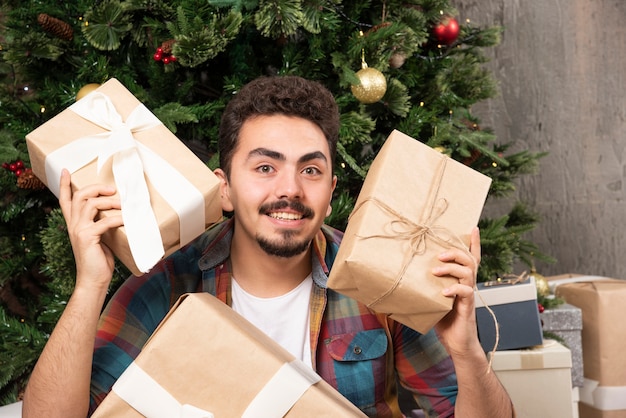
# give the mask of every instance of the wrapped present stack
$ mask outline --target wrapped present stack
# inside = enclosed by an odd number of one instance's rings
[[[103,240],[123,263],[136,275],[144,274],[163,257],[169,255],[201,234],[210,225],[221,219],[222,213],[219,195],[219,181],[214,173],[116,79],[111,79],[27,135],[26,139],[33,171],[58,198],[61,169],[68,169],[72,175],[71,185],[74,191],[96,183],[108,184],[115,187],[120,196],[124,226],[110,231],[103,236]],[[102,217],[120,214],[115,209],[98,213]]]
[[[582,327],[583,385],[580,389],[580,399],[579,406],[580,416],[586,418],[621,418],[626,416],[626,358],[623,353],[624,341],[626,341],[626,324],[623,319],[626,315],[626,281],[599,276],[563,275],[549,280],[550,285],[556,295],[562,298],[568,303],[580,309],[582,314]]]

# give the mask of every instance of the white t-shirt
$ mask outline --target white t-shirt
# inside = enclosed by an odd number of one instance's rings
[[[232,308],[261,330],[297,358],[312,367],[310,347],[310,330],[309,305],[313,282],[310,274],[300,285],[284,295],[268,298],[260,298],[250,294],[239,286],[236,279],[232,280]]]

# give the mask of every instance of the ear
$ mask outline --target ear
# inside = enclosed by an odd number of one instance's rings
[[[230,196],[230,188],[227,177],[225,173],[222,169],[219,168],[214,170],[214,173],[218,178],[220,182],[219,188],[222,207],[223,211],[228,212],[232,212],[234,209]]]
[[[330,192],[330,196],[329,203],[326,214],[326,218],[327,217],[332,213],[332,205],[331,207],[332,196],[336,187],[337,183],[337,176],[334,175],[332,180],[332,184]]]

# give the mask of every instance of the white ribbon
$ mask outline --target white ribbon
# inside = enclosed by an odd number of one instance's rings
[[[137,411],[145,417],[150,418],[215,418],[212,413],[193,406],[188,404],[181,404],[160,385],[138,366],[133,362],[124,372],[112,387],[112,390],[122,399]]]
[[[180,245],[185,245],[205,230],[204,199],[200,191],[165,160],[134,138],[133,133],[147,130],[162,124],[143,104],[139,104],[124,122],[112,102],[105,94],[95,91],[70,106],[70,110],[107,131],[99,134],[89,135],[73,141],[49,154],[45,161],[46,178],[51,191],[58,197],[59,193],[58,181],[62,169],[66,168],[72,173],[97,159],[97,173],[109,158],[113,157],[113,174],[121,202],[123,220],[132,256],[139,270],[145,273],[157,263],[165,254],[158,224],[150,203],[150,197],[144,174],[148,177],[154,188],[174,210],[178,216],[180,224]]]
[[[602,411],[611,411],[626,410],[626,386],[600,386],[598,381],[585,378],[584,381],[583,386],[580,390],[580,401]]]
[[[321,380],[321,377],[317,374],[309,367],[299,360],[295,360],[291,362],[284,364],[266,384],[248,406],[245,412],[243,413],[242,418],[255,418],[262,415],[265,418],[283,418],[309,387]]]
[[[213,418],[214,414],[187,404],[182,405],[163,387],[133,362],[124,372],[113,386],[112,391],[133,408],[147,418]],[[255,418],[261,416],[265,418],[283,418],[307,389],[321,380],[320,376],[298,359],[283,365],[257,394],[246,409],[241,418]],[[215,390],[219,390],[217,383]]]

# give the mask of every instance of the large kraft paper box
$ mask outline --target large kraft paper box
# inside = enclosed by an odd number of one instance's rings
[[[583,322],[582,333],[584,383],[580,391],[579,409],[581,418],[609,418],[626,417],[626,357],[624,353],[624,343],[626,339],[626,281],[596,276],[573,275],[556,286],[554,293],[568,303],[581,309]]]
[[[298,360],[261,331],[218,299],[207,293],[196,293],[182,296],[145,345],[137,358],[118,380],[92,417],[135,417],[168,418],[182,416],[225,418],[239,417],[250,418],[297,417],[309,418],[326,417],[341,418],[366,417],[363,413],[307,366]],[[184,415],[187,410],[198,413]],[[169,405],[162,404],[164,399],[169,401]]]
[[[452,309],[453,299],[442,296],[442,290],[456,282],[456,278],[435,276],[430,273],[433,268],[441,263],[437,258],[440,253],[453,246],[468,252],[470,233],[478,222],[492,179],[394,129],[384,144],[371,165],[348,223],[343,240],[329,277],[329,287],[363,303],[375,311],[388,314],[394,319],[422,333],[427,331]]]
[[[514,405],[518,418],[538,418],[542,417],[559,418],[570,418],[576,416],[576,403],[573,395],[571,383],[571,351],[555,340],[546,339],[542,345],[526,349],[498,351],[490,353],[492,360],[492,367],[500,381],[507,391]]]
[[[103,240],[132,272],[138,275],[146,272],[161,258],[170,254],[201,234],[207,227],[221,218],[222,214],[218,188],[219,182],[215,174],[116,79],[112,79],[27,135],[26,140],[34,173],[58,196],[61,169],[66,168],[72,173],[72,189],[75,191],[95,183],[114,185],[120,195],[125,226],[110,231],[103,236]],[[102,211],[99,216],[119,214],[117,210]]]
[[[506,350],[524,348],[543,344],[543,335],[537,302],[537,291],[534,278],[530,277],[526,280],[514,283],[506,281],[497,281],[478,283],[475,293],[476,316],[479,340],[485,352],[493,350]]]

